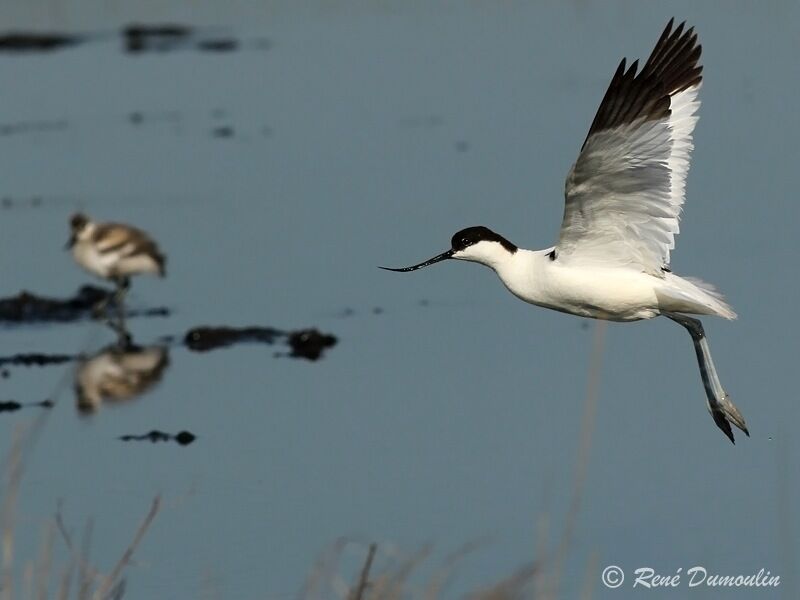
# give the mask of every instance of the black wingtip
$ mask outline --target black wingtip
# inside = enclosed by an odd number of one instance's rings
[[[589,129],[584,145],[594,133],[641,119],[652,120],[666,118],[670,113],[671,96],[700,83],[702,68],[698,63],[701,55],[701,47],[693,27],[687,29],[687,22],[683,21],[674,29],[675,17],[669,21],[638,74],[633,66],[626,71],[624,66],[628,63],[623,59],[612,79]],[[638,67],[638,61],[632,64]]]

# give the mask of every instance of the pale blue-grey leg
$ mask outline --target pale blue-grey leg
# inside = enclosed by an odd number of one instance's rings
[[[683,326],[691,334],[706,394],[708,409],[718,427],[722,430],[731,441],[735,443],[733,433],[729,424],[733,424],[749,436],[749,432],[744,419],[727,394],[721,384],[711,355],[710,348],[702,324],[699,320],[677,313],[662,313],[667,317]]]
[[[128,340],[130,336],[127,331],[125,319],[126,315],[124,301],[124,297],[130,286],[130,280],[126,277],[115,277],[114,281],[116,285],[116,291],[105,300],[106,305],[112,298],[116,309],[116,320],[112,317],[108,316],[106,320],[106,324],[117,333],[119,340]]]
[[[119,277],[115,279],[117,287],[114,297],[114,301],[116,306],[120,326],[124,331],[125,327],[125,319],[126,315],[124,302],[126,294],[130,286],[130,279],[127,277]]]

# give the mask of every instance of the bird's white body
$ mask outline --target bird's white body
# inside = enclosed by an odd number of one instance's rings
[[[513,254],[494,241],[482,241],[454,254],[452,258],[478,262],[493,269],[510,292],[525,302],[579,316],[616,321],[632,321],[657,317],[663,312],[711,315],[734,318],[735,314],[711,287],[696,280],[689,280],[665,271],[660,277],[632,268],[585,266],[551,258],[554,248],[538,251],[519,249]]]

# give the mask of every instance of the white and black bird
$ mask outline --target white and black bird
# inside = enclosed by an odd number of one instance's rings
[[[157,245],[144,231],[126,224],[94,222],[81,212],[72,216],[70,220],[71,235],[67,246],[76,262],[87,271],[97,276],[112,281],[116,286],[115,301],[121,310],[124,295],[130,287],[130,276],[141,274],[152,274],[164,277],[166,273],[166,258]]]
[[[476,262],[492,268],[512,294],[528,303],[584,317],[624,322],[666,316],[686,328],[692,337],[711,415],[719,428],[734,442],[731,423],[749,436],[745,421],[720,383],[701,322],[687,315],[712,315],[735,320],[736,314],[713,286],[693,278],[677,276],[669,268],[670,254],[677,234],[699,105],[698,93],[701,86],[700,46],[694,29],[681,24],[674,30],[671,19],[641,70],[637,61],[627,68],[623,58],[605,94],[576,161],[566,177],[564,215],[556,246],[536,251],[522,249],[484,226],[471,227],[454,234],[449,250],[422,263],[393,271],[411,271],[448,259]]]

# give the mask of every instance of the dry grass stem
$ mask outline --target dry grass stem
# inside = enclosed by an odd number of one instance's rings
[[[588,467],[596,412],[597,397],[599,393],[605,335],[607,328],[607,321],[597,321],[595,324],[592,348],[589,363],[586,393],[582,421],[579,447],[574,474],[572,495],[565,522],[564,530],[557,550],[553,567],[550,592],[554,598],[558,597],[561,576],[573,535],[578,514],[580,510]]]
[[[93,600],[106,600],[106,598],[114,598],[112,592],[120,575],[129,562],[134,552],[159,510],[161,501],[160,496],[156,496],[153,501],[149,511],[137,530],[133,540],[117,563],[112,571],[102,582],[93,596]]]

